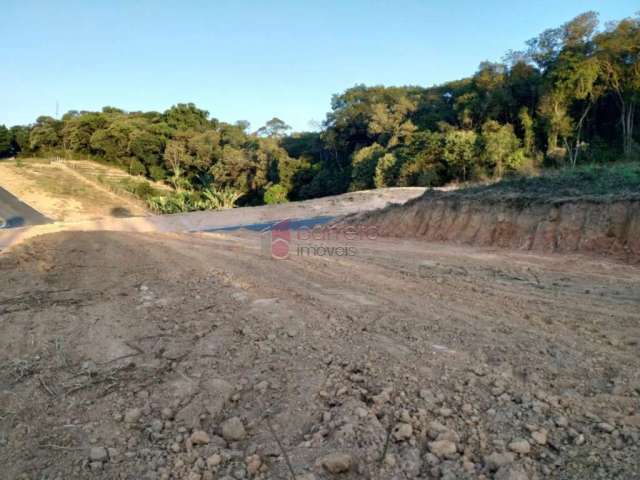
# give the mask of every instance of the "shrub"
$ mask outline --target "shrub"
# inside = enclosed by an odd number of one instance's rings
[[[200,210],[212,210],[230,208],[234,207],[241,194],[233,189],[226,188],[222,190],[205,189],[199,192],[189,191],[177,191],[167,195],[158,195],[148,196],[146,200],[150,209],[158,213],[165,214],[179,213]]]
[[[128,169],[130,174],[135,176],[140,175],[145,175],[146,173],[146,168],[138,159],[134,158],[130,161],[129,165],[129,169]]]
[[[263,199],[265,204],[279,204],[288,202],[287,195],[287,189],[283,186],[279,184],[272,185],[265,191]]]
[[[155,181],[161,181],[165,180],[167,176],[167,171],[162,167],[157,165],[153,165],[149,167],[149,174],[151,178]]]

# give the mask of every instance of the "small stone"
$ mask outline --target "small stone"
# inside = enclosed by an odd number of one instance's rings
[[[393,437],[398,441],[408,440],[412,437],[413,433],[413,429],[411,425],[407,423],[398,423],[393,430]]]
[[[559,427],[563,428],[567,427],[569,423],[567,417],[563,416],[560,416],[555,419],[555,424]]]
[[[531,451],[531,447],[528,441],[523,439],[514,439],[508,446],[509,450],[521,454],[527,454]]]
[[[450,408],[442,407],[444,408],[440,408],[438,413],[443,417],[446,418],[450,417],[453,413],[453,412]]]
[[[600,423],[597,426],[599,430],[606,433],[610,433],[614,431],[615,427],[608,423],[604,422]]]
[[[430,466],[434,466],[439,464],[440,463],[440,459],[432,453],[429,452],[424,455],[425,460]]]
[[[463,459],[462,465],[463,463],[463,469],[468,473],[474,473],[475,471],[475,464],[471,461],[467,459]]]
[[[228,441],[238,441],[244,439],[246,436],[246,432],[242,422],[239,417],[232,417],[224,422],[222,425],[222,434],[224,439]]]
[[[165,420],[172,420],[174,417],[174,413],[172,409],[167,407],[166,407],[161,410],[161,418]]]
[[[359,418],[363,418],[367,417],[368,413],[368,412],[365,408],[359,407],[357,407],[354,412]]]
[[[515,459],[513,453],[509,452],[505,452],[501,453],[495,452],[485,458],[485,463],[490,471],[495,471],[504,466],[513,463]]]
[[[222,459],[221,455],[217,454],[212,454],[214,455],[209,456],[206,461],[208,467],[212,468],[217,466],[221,464],[222,463]]]
[[[125,422],[131,424],[135,423],[141,418],[142,414],[142,413],[141,409],[137,408],[131,408],[125,412],[124,419]]]
[[[157,433],[161,432],[163,430],[164,424],[162,420],[158,419],[154,420],[153,420],[150,426],[152,431],[156,432]]]
[[[523,467],[520,465],[512,464],[514,465],[507,465],[500,468],[496,473],[493,480],[529,480],[529,477]]]
[[[422,389],[419,391],[419,395],[421,399],[426,401],[429,404],[435,403],[436,401],[435,397],[432,391],[427,389]]]
[[[448,431],[448,429],[449,428],[437,421],[433,421],[429,423],[427,430],[428,434],[431,439],[437,439],[438,436],[442,433]]]
[[[260,456],[255,454],[246,458],[247,470],[250,475],[255,475],[259,472],[261,465],[262,467],[262,462]]]
[[[548,433],[546,429],[540,429],[542,430],[535,431],[530,434],[532,438],[537,444],[542,445],[546,445]]]
[[[194,445],[203,445],[208,444],[210,439],[208,434],[205,432],[201,430],[196,430],[191,434],[190,439],[191,443]]]
[[[334,474],[347,472],[351,469],[352,461],[352,456],[348,453],[340,452],[336,452],[325,456],[320,459],[320,464],[330,473],[334,473]]]
[[[460,442],[460,438],[458,434],[453,430],[447,430],[443,432],[442,432],[437,436],[436,440],[439,441],[443,440],[447,440],[456,444]]]
[[[91,447],[89,454],[89,460],[96,462],[103,462],[107,461],[109,457],[107,449],[104,447]]]
[[[438,457],[443,458],[449,458],[455,455],[457,451],[456,444],[448,440],[437,440],[439,441],[429,442],[428,446],[431,452]]]
[[[269,382],[265,380],[264,380],[255,385],[254,389],[262,393],[263,393],[267,391],[269,387]]]

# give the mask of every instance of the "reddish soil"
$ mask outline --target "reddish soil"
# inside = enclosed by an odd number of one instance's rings
[[[391,206],[381,210],[356,214],[345,218],[344,223],[376,225],[380,234],[385,236],[436,241],[445,241],[482,246],[493,246],[521,250],[560,253],[579,253],[605,255],[630,263],[640,263],[640,198],[564,198],[529,202],[520,197],[512,198],[468,198],[456,193],[427,192],[424,196],[401,205]]]

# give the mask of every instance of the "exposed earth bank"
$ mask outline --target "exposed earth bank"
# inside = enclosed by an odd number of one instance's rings
[[[394,205],[378,211],[359,213],[342,219],[344,224],[360,224],[377,225],[378,233],[384,236],[412,238],[435,241],[448,241],[481,246],[493,246],[542,252],[595,254],[611,256],[629,263],[640,263],[640,197],[609,197],[530,198],[519,195],[494,196],[468,195],[458,192],[427,191],[424,195],[403,205]]]

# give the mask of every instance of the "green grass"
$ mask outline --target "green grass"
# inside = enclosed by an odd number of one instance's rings
[[[144,201],[151,197],[159,195],[164,192],[162,192],[152,186],[148,181],[141,179],[136,179],[128,177],[107,177],[109,176],[98,175],[96,178],[99,182],[107,186],[113,191],[117,193],[126,192]]]
[[[562,198],[583,197],[640,196],[640,163],[621,163],[619,164],[582,166],[574,169],[567,169],[547,171],[538,176],[510,178],[489,185],[475,186],[445,193],[444,195],[465,198],[475,198],[488,201],[509,198],[519,198],[530,202],[545,201]]]

